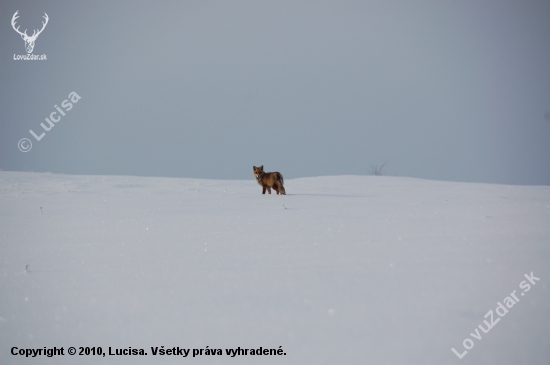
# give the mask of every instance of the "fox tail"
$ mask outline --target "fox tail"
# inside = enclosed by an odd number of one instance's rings
[[[281,173],[278,173],[278,178],[280,181],[281,185],[284,185],[284,179]]]

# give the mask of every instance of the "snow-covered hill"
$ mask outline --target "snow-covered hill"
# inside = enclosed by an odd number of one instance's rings
[[[0,172],[0,364],[331,364],[550,364],[550,186],[513,186],[444,182],[395,177],[336,176],[286,180],[287,196],[263,195],[255,181],[233,181],[115,176],[77,176],[36,173]],[[68,347],[102,347],[103,353],[117,349],[144,349],[148,356],[68,356]],[[10,353],[22,349],[39,349],[64,347],[65,356],[28,358]],[[283,349],[286,355],[226,355],[225,349],[256,349]],[[191,349],[188,357],[153,355],[151,347]],[[500,318],[497,308],[515,290],[518,301]],[[499,321],[487,334],[478,329],[490,310]],[[194,349],[223,349],[223,355],[192,355]],[[532,272],[538,279],[528,292],[519,287]],[[461,361],[451,348],[463,356]]]

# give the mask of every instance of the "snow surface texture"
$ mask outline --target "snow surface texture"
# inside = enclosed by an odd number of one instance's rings
[[[431,181],[397,177],[338,176],[284,180],[288,196],[264,195],[255,181],[231,181],[115,176],[77,176],[36,173],[0,172],[0,364],[453,364],[550,364],[550,186],[512,186]],[[26,348],[95,346],[145,349],[147,356],[71,356],[27,358],[9,354],[12,347]],[[203,356],[197,357],[151,356],[153,346],[189,348],[284,348],[285,356]],[[483,321],[484,316],[515,289],[520,301],[486,334],[480,331],[481,341],[470,336]],[[519,285],[531,271],[541,280],[521,297]],[[460,361],[451,348],[463,353],[466,337],[475,344]]]

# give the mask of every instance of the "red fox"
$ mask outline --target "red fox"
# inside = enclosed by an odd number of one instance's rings
[[[263,190],[262,194],[265,194],[267,188],[268,193],[271,194],[271,187],[275,190],[277,194],[286,195],[286,192],[283,185],[284,181],[282,174],[278,172],[264,172],[263,165],[259,167],[253,166],[253,173],[258,184],[262,186]]]

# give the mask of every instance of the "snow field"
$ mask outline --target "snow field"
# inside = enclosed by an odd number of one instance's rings
[[[153,364],[161,363],[238,364],[547,364],[550,360],[550,188],[545,186],[512,186],[431,181],[408,178],[377,176],[334,176],[284,180],[288,196],[263,195],[255,180],[237,181],[116,176],[82,176],[1,171],[0,178],[0,364]],[[70,356],[26,358],[9,354],[12,347],[26,348],[95,346],[145,349],[147,356]],[[531,272],[541,279],[491,331],[478,340],[469,335],[498,304]],[[286,356],[200,356],[196,357],[152,356],[151,347],[196,349],[283,348]],[[474,346],[461,361],[450,348],[463,352],[463,339],[472,338]]]

